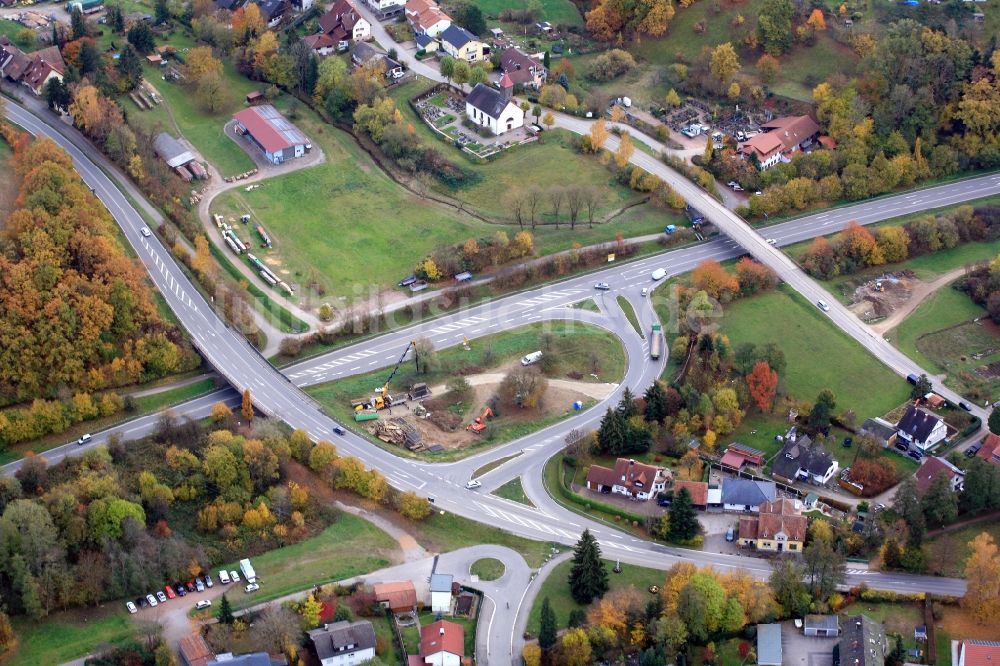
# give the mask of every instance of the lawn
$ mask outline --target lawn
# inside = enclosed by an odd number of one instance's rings
[[[1000,524],[994,520],[987,520],[963,528],[941,534],[928,539],[930,555],[928,560],[929,572],[938,575],[953,577],[964,577],[965,563],[970,553],[968,544],[983,531],[991,535],[995,543],[1000,543]]]
[[[560,545],[520,537],[491,526],[446,512],[434,513],[419,526],[418,542],[427,550],[440,553],[483,544],[493,544],[508,547],[520,553],[531,568],[539,568],[554,549],[563,549]]]
[[[182,84],[163,81],[160,69],[144,62],[145,77],[161,95],[163,102],[149,111],[140,111],[131,100],[123,97],[122,102],[133,120],[148,128],[159,127],[161,131],[167,131],[174,135],[177,130],[196,147],[203,157],[217,168],[223,176],[232,176],[254,168],[254,163],[244,150],[224,133],[223,126],[231,119],[232,113],[243,106],[243,98],[247,93],[259,88],[259,84],[239,75],[229,60],[224,58],[223,80],[228,102],[218,113],[210,113],[202,108],[192,90]],[[193,46],[192,38],[176,33],[162,42],[181,48]]]
[[[176,404],[190,400],[213,391],[216,387],[214,379],[204,379],[175,389],[171,389],[136,399],[137,413],[144,414],[155,412]]]
[[[962,350],[950,345],[946,350],[935,344],[940,336],[934,334],[972,320],[984,314],[984,310],[973,302],[966,293],[945,286],[932,294],[922,303],[898,326],[888,333],[887,337],[898,347],[919,364],[932,372],[946,372],[964,368],[953,365],[958,359],[959,354],[977,350]],[[969,367],[983,364],[985,360],[962,364]]]
[[[720,331],[728,337],[733,348],[746,341],[759,345],[771,342],[778,344],[784,353],[787,365],[782,382],[787,393],[799,400],[810,401],[823,389],[832,389],[837,399],[837,413],[853,408],[859,420],[884,414],[908,399],[909,392],[907,383],[880,363],[852,339],[831,324],[821,312],[786,286],[772,292],[738,301],[727,306],[720,322]]]
[[[578,26],[583,24],[583,18],[577,6],[571,0],[541,0],[540,4],[542,11],[541,20],[545,20],[557,25],[561,24]],[[532,3],[528,0],[474,0],[473,4],[479,7],[487,18],[497,18],[503,9],[527,9]]]
[[[587,298],[587,299],[573,304],[572,307],[578,309],[597,313],[601,311],[600,310],[593,298]]]
[[[537,635],[543,599],[547,597],[555,616],[557,628],[561,629],[567,626],[570,612],[577,609],[585,610],[588,606],[577,604],[572,598],[567,580],[573,560],[567,560],[554,568],[542,584],[529,615],[527,631],[533,635]],[[626,564],[622,566],[623,571],[619,574],[613,573],[614,561],[604,560],[605,567],[608,572],[610,591],[631,586],[648,595],[646,591],[650,585],[662,586],[665,579],[665,571]]]
[[[13,624],[19,640],[18,648],[3,660],[8,664],[60,664],[89,654],[102,645],[119,642],[132,637],[133,627],[123,604],[116,603],[103,605],[98,609],[91,608],[52,614],[42,620],[28,620],[23,617],[13,617]]]
[[[0,21],[0,36],[4,36],[11,40],[15,45],[24,50],[31,52],[43,46],[38,44],[37,40],[33,40],[29,41],[20,39],[20,33],[27,28],[12,20],[4,19]]]
[[[645,335],[641,327],[634,309],[630,301],[625,296],[619,295],[615,299],[633,328],[641,338],[645,339]]]
[[[534,505],[525,493],[521,482],[520,478],[515,478],[498,487],[492,494],[502,498],[517,502],[529,506],[534,507]]]
[[[474,562],[470,569],[471,574],[477,576],[483,581],[493,581],[498,579],[503,576],[505,569],[503,562],[494,558],[484,558]]]
[[[625,354],[617,338],[600,328],[575,322],[547,322],[533,324],[475,340],[468,352],[458,345],[438,352],[438,369],[425,374],[418,374],[409,362],[400,367],[392,385],[397,391],[420,381],[432,386],[447,382],[464,368],[475,368],[477,372],[484,372],[507,364],[534,350],[543,349],[553,363],[548,375],[553,378],[578,377],[580,382],[617,381],[625,374]],[[342,422],[353,423],[352,399],[370,393],[371,387],[383,384],[389,370],[380,370],[310,387],[305,390],[321,404],[326,412]],[[480,442],[462,448],[421,455],[435,460],[456,459],[491,446],[523,436],[575,413],[567,406],[567,411],[530,420],[498,419],[492,421],[490,430]],[[394,453],[406,455],[403,450],[369,436],[371,440]],[[463,416],[469,416],[482,407],[478,402],[463,406]],[[596,380],[590,373],[599,375]]]
[[[398,545],[396,541],[367,521],[349,514],[340,514],[335,523],[316,536],[299,543],[270,551],[254,558],[253,564],[262,588],[251,595],[242,594],[234,589],[231,601],[234,607],[239,608],[277,598],[301,590],[371,572],[391,565],[392,557],[398,553]],[[225,568],[232,570],[239,567],[234,561]]]

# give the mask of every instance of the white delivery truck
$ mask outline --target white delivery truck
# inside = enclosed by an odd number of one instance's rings
[[[522,366],[528,366],[533,364],[537,362],[541,359],[542,355],[542,351],[535,351],[524,356],[521,360]]]
[[[652,279],[656,281],[660,280],[666,277],[666,273],[665,269],[660,268],[653,271],[651,275]]]
[[[256,575],[249,559],[241,559],[239,565],[240,565],[240,569],[246,581],[251,583],[256,581]]]

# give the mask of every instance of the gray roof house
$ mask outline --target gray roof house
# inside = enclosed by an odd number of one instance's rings
[[[453,575],[449,574],[432,574],[430,581],[430,592],[446,592],[450,594],[452,590]]]
[[[478,83],[468,95],[466,100],[467,104],[479,110],[493,118],[498,118],[506,107],[510,100],[500,91],[483,83]]]
[[[885,666],[885,655],[888,650],[888,646],[883,625],[863,615],[846,618],[842,626],[842,633],[839,643],[839,650],[840,664],[847,666]]]
[[[322,666],[354,666],[372,660],[375,656],[376,640],[373,625],[368,621],[358,621],[354,622],[340,621],[307,632]]]
[[[283,658],[273,658],[264,652],[259,652],[240,655],[234,655],[230,653],[217,654],[214,661],[209,661],[207,666],[287,666],[287,661]]]
[[[911,446],[925,451],[930,449],[947,437],[947,426],[939,417],[915,406],[910,405],[896,426],[898,440],[904,440]]]
[[[812,442],[808,436],[802,436],[793,441],[786,441],[778,455],[774,459],[772,463],[772,474],[779,479],[790,483],[799,480],[804,480],[817,485],[822,485],[828,482],[837,472],[839,464],[822,444]]]
[[[865,435],[873,438],[884,447],[889,446],[893,441],[896,435],[896,427],[892,424],[879,417],[866,419],[859,430],[859,434]]]
[[[761,666],[781,666],[782,662],[782,649],[781,624],[771,623],[773,624],[757,624],[757,664]]]
[[[775,500],[776,496],[776,484],[772,481],[745,479],[725,479],[722,486],[722,503],[727,510],[746,511],[758,511],[761,504]]]
[[[804,625],[803,630],[805,636],[830,637],[838,637],[840,629],[838,616],[834,615],[806,615],[804,619]]]
[[[351,48],[351,59],[353,67],[358,67],[380,61],[384,66],[384,73],[386,77],[391,77],[395,71],[402,72],[402,66],[383,52],[366,42],[356,42]]]
[[[184,165],[196,159],[194,154],[186,148],[176,139],[167,133],[163,131],[154,138],[154,150],[157,155],[166,162],[169,167],[174,168]]]
[[[459,49],[468,43],[477,39],[474,35],[467,30],[453,23],[449,27],[442,31],[438,37],[440,41],[448,43],[456,49]]]

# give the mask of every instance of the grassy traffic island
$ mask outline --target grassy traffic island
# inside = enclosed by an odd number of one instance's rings
[[[576,322],[537,323],[472,341],[469,349],[458,347],[422,354],[420,371],[409,360],[399,368],[389,393],[401,397],[418,384],[426,384],[432,394],[429,398],[378,411],[375,419],[356,423],[351,401],[365,397],[387,380],[389,368],[307,388],[327,413],[389,451],[441,460],[454,460],[537,431],[599,401],[611,393],[625,373],[625,353],[618,339],[604,329]],[[524,368],[519,359],[535,351],[542,351],[541,360]]]
[[[502,577],[505,571],[505,567],[502,561],[494,558],[484,558],[474,562],[470,569],[471,574],[477,576],[483,581],[493,581]]]

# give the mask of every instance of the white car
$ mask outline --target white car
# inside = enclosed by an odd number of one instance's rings
[[[77,445],[81,446],[86,444],[90,442],[92,438],[92,435],[88,433],[81,436],[76,442]]]
[[[648,294],[648,288],[644,287],[641,290],[641,296],[646,297]]]
[[[776,245],[777,240],[773,238],[769,238],[767,239],[766,240],[767,244],[772,245]]]
[[[609,284],[605,282],[599,282],[594,285],[594,289],[601,290],[610,290],[610,287],[611,288]]]
[[[158,604],[157,599],[152,595],[154,594],[147,594],[146,597],[147,602],[148,602],[151,607],[156,607]]]
[[[167,602],[167,598],[164,592],[163,591],[159,591],[155,594],[157,598],[160,603],[165,603]]]
[[[215,585],[212,579],[208,573],[205,573],[203,577],[205,585],[209,588],[211,588]]]
[[[225,570],[219,570],[219,578],[220,582],[227,585],[230,581],[229,573]]]
[[[197,602],[195,608],[198,609],[202,609],[209,608],[212,604],[211,600],[202,600]]]
[[[830,311],[830,307],[826,302],[825,300],[819,300],[816,304],[822,311],[826,312]]]
[[[126,604],[127,609],[130,614],[134,614],[137,613],[137,608],[133,602],[129,601]]]
[[[738,184],[733,183],[732,187],[733,191],[738,192],[742,192],[743,188]]]
[[[205,591],[205,586],[201,580],[202,579],[196,578],[195,580],[196,590],[197,592],[201,592]]]
[[[260,589],[259,585],[255,583],[249,583],[245,588],[245,592],[249,594]]]
[[[474,479],[469,481],[465,484],[465,488],[470,490],[478,488],[482,485],[480,481]]]
[[[242,581],[237,571],[233,570],[235,571],[230,571],[230,577],[233,583]]]
[[[139,232],[145,237],[149,237],[152,235],[150,230],[146,227],[142,227]]]

